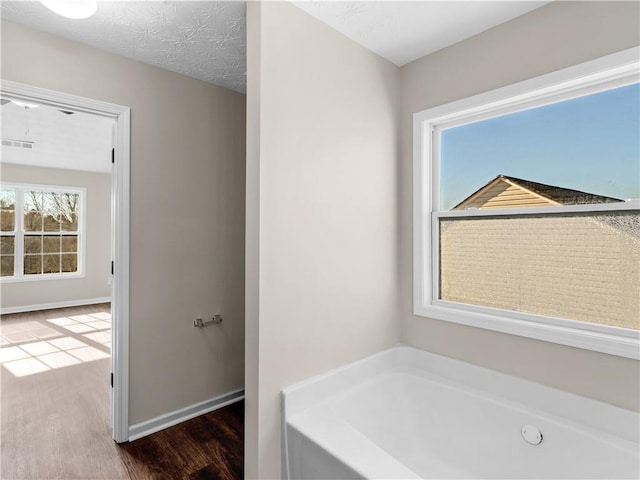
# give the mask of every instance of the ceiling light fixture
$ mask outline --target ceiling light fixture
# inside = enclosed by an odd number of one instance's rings
[[[97,10],[97,0],[40,0],[43,5],[52,11],[67,18],[74,19],[84,19],[93,15]]]
[[[15,100],[11,100],[11,104],[12,103],[23,108],[28,109],[38,108],[39,106],[38,104],[30,103],[22,101]]]

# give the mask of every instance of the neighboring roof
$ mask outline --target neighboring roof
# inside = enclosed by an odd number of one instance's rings
[[[508,176],[500,174],[496,177],[452,208],[455,210],[464,208],[465,204],[469,204],[474,199],[494,188],[497,183],[505,182],[517,186],[549,201],[549,204],[569,205],[586,204],[623,202],[624,200],[562,187],[554,186]]]

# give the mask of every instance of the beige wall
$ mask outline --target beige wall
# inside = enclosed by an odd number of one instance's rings
[[[110,297],[111,289],[109,284],[111,255],[110,250],[110,202],[111,176],[106,174],[26,166],[2,163],[0,167],[0,177],[3,182],[28,183],[36,184],[86,188],[86,199],[85,225],[86,245],[84,277],[80,278],[10,283],[3,283],[1,287],[1,308],[22,307],[51,303],[78,301]]]
[[[131,197],[130,332],[130,423],[134,424],[242,387],[244,367],[244,207],[245,181],[245,96],[222,88],[8,22],[2,21],[2,78],[131,107]],[[193,328],[193,319],[199,316],[209,317],[219,312],[224,319],[223,325],[202,329]]]
[[[452,46],[410,63],[401,69],[402,108],[401,113],[401,154],[400,163],[401,189],[400,210],[401,300],[402,338],[405,343],[560,388],[627,408],[638,410],[640,373],[637,361],[484,330],[417,317],[412,314],[412,113],[533,77],[638,45],[640,41],[640,5],[636,2],[554,2],[546,6]]]
[[[247,303],[247,363],[246,474],[248,478],[280,478],[280,390],[286,386],[391,346],[399,340],[396,291],[397,285],[396,201],[398,68],[371,53],[289,3],[248,3],[249,100],[247,176],[249,180]]]

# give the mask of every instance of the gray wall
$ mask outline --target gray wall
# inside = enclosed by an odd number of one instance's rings
[[[111,255],[110,250],[110,222],[111,176],[107,174],[26,166],[2,163],[0,167],[0,177],[3,182],[25,183],[86,188],[85,207],[85,225],[86,245],[84,277],[80,278],[3,283],[1,287],[1,309],[13,307],[25,307],[50,303],[82,301],[110,297],[111,289],[109,284]]]
[[[638,45],[640,41],[640,15],[638,2],[554,2],[539,9],[452,46],[412,62],[401,69],[401,89],[402,95],[400,171],[401,183],[400,213],[401,297],[402,339],[408,344],[543,383],[630,409],[639,409],[639,362],[629,359],[414,316],[412,312],[412,113],[540,75]]]
[[[131,107],[131,196],[130,333],[130,422],[134,424],[242,387],[244,367],[244,246],[245,144],[245,96],[216,86],[8,22],[2,21],[2,78]],[[193,318],[211,315],[220,312],[225,321],[221,326],[199,329],[193,328]]]
[[[248,7],[248,101],[247,176],[248,180],[247,247],[247,400],[245,470],[247,478],[280,478],[280,390],[288,385],[389,347],[400,339],[397,315],[397,193],[396,188],[399,69],[286,2],[249,2]]]

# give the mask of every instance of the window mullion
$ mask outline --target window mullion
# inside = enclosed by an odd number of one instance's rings
[[[552,215],[581,214],[615,212],[640,210],[640,200],[629,200],[624,202],[616,203],[587,204],[579,205],[567,205],[540,207],[504,208],[455,210],[447,211],[434,211],[433,214],[440,218],[447,218],[494,217],[505,216],[510,217],[514,216],[541,215]]]
[[[16,188],[15,228],[14,255],[15,253],[14,264],[14,275],[17,277],[23,277],[24,269],[24,226],[23,228],[24,220],[24,189],[20,188]]]

